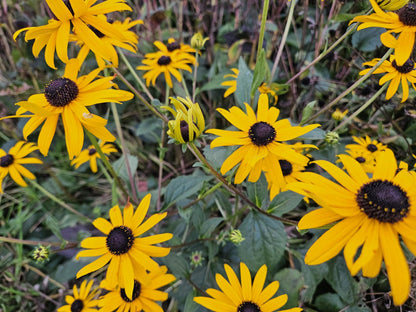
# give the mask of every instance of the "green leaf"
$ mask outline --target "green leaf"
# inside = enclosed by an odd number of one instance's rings
[[[309,102],[305,107],[302,112],[302,118],[301,123],[303,123],[312,115],[314,108],[317,103],[317,100],[312,100],[314,101]]]
[[[254,74],[251,87],[251,97],[253,97],[256,91],[261,84],[265,81],[269,82],[271,73],[267,63],[267,61],[264,49],[263,48],[258,56],[254,71]]]
[[[250,92],[253,79],[253,75],[247,66],[242,58],[240,57],[239,61],[238,66],[239,73],[237,77],[237,85],[235,95],[236,100],[239,106],[244,108],[244,103],[246,103],[250,104],[251,102],[251,92]]]
[[[338,295],[333,293],[326,293],[322,295],[320,295],[316,298],[315,305],[319,312],[338,312],[342,310],[346,305]]]
[[[374,51],[382,45],[380,38],[380,35],[385,32],[385,29],[376,27],[371,27],[355,32],[352,36],[352,43],[353,47],[363,52],[369,52]]]
[[[182,278],[186,278],[189,276],[190,268],[189,262],[183,257],[173,253],[170,253],[170,254],[162,258],[161,259],[163,263],[167,266],[172,273],[177,279]]]
[[[268,191],[268,184],[266,179],[264,175],[262,173],[259,180],[254,183],[250,182],[246,182],[247,194],[249,199],[254,202],[257,206],[261,207],[265,207],[263,205],[268,203],[269,198]]]
[[[45,222],[47,227],[51,230],[54,235],[58,237],[61,241],[64,241],[64,239],[62,236],[61,232],[61,228],[58,222],[54,217],[49,214],[46,214]]]
[[[238,246],[237,250],[242,262],[246,263],[251,270],[256,271],[265,263],[269,269],[277,269],[284,256],[285,248],[287,241],[287,237],[284,226],[281,222],[254,211],[251,211],[246,217],[239,228],[245,240]]]
[[[200,176],[192,175],[182,176],[172,179],[166,188],[165,195],[165,202],[167,203],[168,207],[173,205],[179,200],[184,199],[192,195],[197,194],[202,187],[204,182],[209,179],[209,177],[198,175]]]
[[[270,204],[268,211],[268,212],[272,213],[277,216],[281,216],[286,213],[296,208],[298,205],[302,200],[304,196],[301,195],[297,193],[290,191],[286,191],[281,193],[280,193],[274,198]]]
[[[328,271],[327,263],[325,263],[318,265],[311,266],[307,265],[303,262],[304,257],[303,255],[301,262],[302,273],[304,278],[305,284],[305,290],[302,295],[303,296],[303,300],[309,302],[313,300],[316,289],[319,283],[321,282]]]
[[[226,86],[222,86],[221,83],[225,81],[227,78],[224,79],[224,75],[228,74],[229,72],[227,71],[226,73],[224,72],[214,76],[205,84],[199,89],[198,87],[197,92],[198,95],[200,92],[207,91],[215,89],[225,89],[229,88]]]
[[[297,270],[289,268],[285,268],[280,271],[274,276],[273,280],[276,280],[280,282],[280,286],[277,295],[288,294],[288,300],[282,309],[288,309],[292,307],[298,306],[299,298],[299,290],[303,287],[304,283],[302,273]]]
[[[162,122],[160,118],[155,117],[145,118],[142,122],[141,121],[138,125],[135,131],[135,135],[140,137],[143,141],[151,143],[157,143],[161,140]]]
[[[122,179],[126,181],[129,181],[129,177],[126,163],[124,154],[119,159],[115,161],[112,165],[118,176]],[[130,170],[133,175],[136,170],[137,170],[138,164],[138,159],[137,157],[133,155],[127,154],[127,160],[129,164]]]
[[[193,299],[195,295],[191,292],[187,295],[184,306],[184,311],[190,312],[194,312],[195,311],[200,307]]]
[[[215,217],[207,220],[203,223],[200,229],[200,237],[203,238],[209,237],[211,234],[223,220],[223,218],[221,217]]]

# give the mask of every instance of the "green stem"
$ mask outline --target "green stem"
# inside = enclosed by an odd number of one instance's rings
[[[189,93],[188,88],[186,84],[186,82],[183,75],[182,71],[180,71],[181,77],[181,81],[186,94],[186,97],[191,98]]]
[[[306,121],[300,123],[299,125],[307,124],[323,113],[327,111],[336,104],[343,98],[348,94],[354,90],[356,88],[372,74],[390,55],[393,51],[392,47],[386,53],[369,72],[368,72],[364,75],[346,90],[340,94],[340,95],[327,105],[315,114],[307,119]]]
[[[264,0],[263,5],[263,9],[261,21],[261,26],[259,36],[257,51],[257,56],[259,56],[262,48],[263,46],[264,37],[265,29],[265,25],[267,20],[267,16],[269,5],[269,0]]]
[[[276,72],[277,68],[279,62],[286,42],[290,27],[293,16],[296,0],[292,0],[290,3],[290,7],[284,31],[278,50],[273,66],[271,73],[269,84],[271,83],[273,79]]]
[[[213,186],[207,191],[203,194],[201,195],[196,199],[183,207],[182,206],[182,210],[184,210],[191,207],[206,197],[214,192],[218,189],[223,185],[223,182],[219,182]]]
[[[118,53],[128,68],[130,72],[141,87],[149,98],[153,101],[153,97],[150,92],[146,86],[137,74],[136,72],[122,51],[119,47],[116,47],[118,52]]]
[[[112,68],[117,75],[130,90],[134,93],[136,97],[140,99],[145,106],[155,115],[163,120],[168,121],[167,117],[166,117],[162,114],[145,99],[140,93],[124,76],[114,67]]]
[[[197,50],[195,54],[195,59],[194,72],[194,76],[192,88],[192,100],[193,104],[195,102],[196,92],[196,87],[197,73],[199,58],[199,54]]]
[[[342,128],[342,127],[346,125],[354,118],[364,110],[370,105],[373,103],[376,98],[378,98],[379,95],[384,92],[385,89],[387,88],[388,84],[384,84],[369,100],[357,110],[347,118],[340,123],[337,127],[335,127],[333,131],[336,131]]]
[[[0,241],[5,242],[19,244],[28,245],[32,245],[36,246],[40,245],[47,246],[53,246],[62,247],[62,242],[58,242],[40,241],[35,241],[19,239],[7,237],[0,236]],[[74,247],[78,245],[78,243],[74,242],[66,242],[66,248],[70,247],[70,246]]]
[[[100,157],[107,169],[115,180],[116,184],[126,197],[127,198],[129,198],[129,195],[123,185],[121,181],[108,159],[103,152],[96,139],[88,130],[85,130],[86,133],[90,141],[94,146]]]
[[[119,137],[122,149],[123,156],[125,160],[126,166],[132,193],[133,201],[137,203],[138,201],[134,180],[130,165],[128,158],[127,148],[124,139],[119,116],[115,102],[111,102],[111,108],[114,118],[116,127],[116,131],[118,136]]]
[[[85,219],[90,222],[92,222],[92,219],[79,212],[52,194],[36,182],[33,180],[29,180],[28,178],[28,182],[39,190],[45,195],[47,196],[55,202],[72,213],[77,215],[84,219]]]
[[[263,210],[254,203],[248,198],[239,190],[235,186],[230,183],[220,174],[212,167],[193,142],[188,142],[188,146],[197,159],[201,161],[208,169],[219,181],[223,183],[226,188],[230,191],[243,199],[246,203],[259,212],[269,217],[287,224],[293,225],[297,225],[297,222],[295,221],[273,215]]]

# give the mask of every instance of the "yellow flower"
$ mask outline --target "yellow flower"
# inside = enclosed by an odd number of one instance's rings
[[[97,306],[98,300],[93,300],[94,297],[99,294],[99,289],[91,290],[93,283],[92,279],[87,285],[87,280],[84,280],[81,285],[79,291],[76,285],[73,286],[73,296],[67,295],[65,298],[66,303],[69,303],[57,309],[57,312],[93,312],[98,311],[94,308]]]
[[[22,165],[25,164],[40,164],[43,162],[37,158],[31,157],[25,157],[30,153],[38,149],[34,143],[27,143],[27,145],[25,141],[18,141],[7,153],[2,149],[0,149],[0,193],[3,193],[2,183],[7,174],[10,174],[10,177],[19,185],[25,187],[27,186],[27,184],[22,177],[22,175],[27,178],[31,179],[35,179],[34,175]]]
[[[343,249],[345,261],[352,275],[356,275],[361,269],[363,276],[372,278],[378,276],[384,258],[391,289],[394,305],[402,305],[408,297],[410,289],[410,274],[407,261],[399,242],[399,234],[410,251],[416,255],[416,197],[415,178],[404,168],[399,170],[392,150],[386,150],[377,155],[375,171],[370,178],[360,164],[349,155],[338,155],[347,172],[324,160],[314,162],[332,176],[338,183],[332,181],[318,174],[310,173],[307,178],[303,177],[303,182],[295,182],[288,185],[289,189],[312,198],[318,205],[322,207],[308,213],[300,220],[298,227],[302,230],[321,227],[337,222],[312,245],[305,257],[305,264],[316,265],[325,262],[334,257]]]
[[[191,46],[194,48],[198,50],[201,50],[204,46],[207,40],[208,42],[209,38],[210,37],[206,37],[204,38],[201,32],[198,32],[193,35],[191,39]]]
[[[395,11],[401,8],[406,5],[409,1],[410,0],[376,0],[378,5],[383,9],[386,10],[391,11]]]
[[[375,12],[369,15],[363,15],[355,17],[350,23],[357,22],[363,23],[356,29],[359,30],[371,27],[378,27],[388,29],[388,30],[380,36],[382,43],[387,47],[395,49],[396,62],[398,66],[403,66],[410,57],[414,47],[416,27],[416,4],[412,3],[407,4],[396,12],[383,12],[377,4],[375,0],[370,0],[372,6]],[[398,33],[399,35],[397,39],[391,33]]]
[[[87,149],[83,150],[78,156],[71,161],[71,165],[74,165],[77,170],[83,163],[90,162],[90,167],[92,172],[97,172],[97,158],[101,158],[99,153],[97,151],[93,145],[90,145]],[[107,155],[113,152],[117,152],[117,150],[113,145],[109,143],[101,142],[100,147],[103,153]]]
[[[134,282],[133,294],[131,298],[126,297],[126,290],[118,285],[113,284],[107,280],[105,280],[101,283],[101,287],[111,291],[99,299],[98,304],[100,311],[105,312],[121,311],[126,312],[137,312],[141,311],[148,312],[163,312],[162,307],[157,304],[156,301],[164,302],[168,298],[168,294],[165,292],[158,289],[174,281],[175,277],[171,274],[166,274],[167,270],[167,266],[162,266],[156,270],[146,274],[145,280],[141,280],[135,279]]]
[[[187,142],[191,142],[198,138],[203,132],[205,128],[205,120],[201,110],[198,103],[193,103],[190,98],[186,98],[178,97],[178,100],[170,96],[170,101],[174,106],[176,110],[168,106],[161,106],[161,108],[165,109],[171,112],[175,118],[175,120],[169,120],[168,125],[169,129],[167,133],[170,137],[183,144]]]
[[[225,98],[232,94],[236,91],[237,83],[237,79],[239,72],[239,70],[235,68],[233,68],[230,70],[234,73],[232,74],[228,74],[223,77],[226,78],[230,77],[235,79],[228,80],[221,83],[222,86],[227,86],[229,87],[224,94],[224,98]]]
[[[414,90],[416,90],[415,81],[416,83],[416,74],[415,63],[409,58],[402,66],[398,66],[395,60],[395,56],[390,56],[390,61],[386,60],[373,72],[373,74],[386,73],[379,81],[379,84],[382,85],[389,81],[389,84],[386,95],[386,99],[389,100],[397,92],[399,85],[401,85],[403,94],[401,102],[403,102],[407,100],[409,93],[409,89],[408,82],[410,82]],[[373,67],[381,58],[376,58],[371,61],[362,64]],[[362,70],[358,75],[365,75],[372,68],[368,68],[369,69]]]
[[[339,121],[343,120],[346,115],[347,115],[348,111],[348,109],[347,109],[342,112],[338,107],[332,114],[331,116],[333,120]]]
[[[164,55],[168,55],[169,56],[173,54],[179,54],[179,59],[185,59],[191,64],[195,64],[196,60],[196,59],[194,55],[196,51],[195,49],[190,46],[189,45],[177,42],[174,38],[169,38],[168,40],[168,44],[166,45],[159,41],[155,41],[154,44]]]
[[[211,148],[222,146],[241,146],[226,159],[221,167],[221,173],[224,174],[239,164],[235,178],[235,183],[240,184],[248,175],[248,181],[255,182],[259,179],[262,171],[266,172],[275,179],[283,180],[283,176],[278,159],[289,159],[294,162],[298,163],[302,163],[307,157],[295,151],[291,145],[283,143],[286,141],[294,139],[314,129],[320,125],[316,124],[310,125],[303,127],[291,125],[288,119],[277,120],[280,112],[275,106],[270,108],[267,94],[261,94],[259,98],[256,116],[253,110],[249,105],[245,103],[247,113],[235,106],[228,111],[221,108],[217,109],[226,119],[239,129],[239,131],[234,131],[215,129],[208,130],[207,132],[219,136],[211,142]],[[314,147],[312,144],[307,147]]]
[[[45,0],[56,18],[49,20],[47,25],[35,27],[28,27],[18,30],[13,36],[14,40],[22,32],[26,31],[25,40],[36,39],[31,50],[36,58],[44,47],[45,49],[45,61],[50,67],[55,69],[54,58],[55,50],[59,59],[65,63],[68,63],[68,43],[70,39],[70,29],[72,24],[74,33],[76,33],[79,39],[85,43],[94,53],[107,60],[111,60],[115,56],[111,54],[113,47],[107,42],[99,39],[92,29],[94,29],[110,37],[122,40],[123,34],[115,27],[98,16],[117,11],[132,10],[123,0],[106,0],[97,4],[96,1],[74,0],[67,1]]]
[[[81,247],[86,248],[78,253],[76,258],[85,257],[92,257],[99,256],[99,258],[82,268],[77,274],[78,278],[101,268],[110,262],[106,274],[106,278],[111,285],[115,285],[120,284],[125,290],[126,296],[131,299],[133,294],[134,284],[135,279],[142,280],[146,280],[146,270],[154,271],[159,269],[159,265],[150,257],[163,257],[169,254],[170,248],[161,247],[152,245],[166,241],[172,238],[172,234],[168,233],[154,235],[145,237],[140,236],[146,232],[166,217],[167,213],[155,214],[150,217],[144,222],[143,221],[148,211],[151,197],[149,193],[141,201],[135,212],[132,205],[129,203],[125,206],[122,214],[121,210],[118,205],[111,208],[109,213],[110,217],[110,222],[103,218],[98,218],[94,220],[93,225],[100,231],[106,235],[104,236],[85,238],[81,243]]]
[[[287,312],[301,312],[302,308],[294,308],[282,310],[277,310],[286,304],[288,297],[286,294],[273,298],[279,287],[279,281],[274,281],[263,289],[267,274],[267,268],[264,264],[257,272],[253,281],[249,270],[244,263],[240,263],[240,268],[241,282],[230,266],[226,264],[224,266],[228,280],[219,274],[216,274],[216,281],[220,290],[210,288],[205,291],[210,296],[204,297],[200,296],[194,297],[194,301],[208,309],[215,312],[236,312],[251,311],[272,312],[276,311]]]
[[[350,144],[346,145],[346,150],[352,157],[351,153],[354,153],[354,157],[355,156],[359,154],[363,157],[367,159],[375,159],[378,154],[382,151],[386,150],[387,146],[381,143],[376,140],[372,140],[371,138],[367,136],[364,138],[356,137],[354,136],[352,137],[356,144]]]
[[[271,97],[272,98],[271,105],[276,105],[278,100],[278,96],[276,91],[279,89],[277,84],[276,83],[272,83],[269,87],[267,84],[268,83],[263,82],[259,87],[258,89],[261,94],[269,94]]]
[[[375,169],[376,164],[375,157],[364,150],[358,148],[356,149],[352,149],[346,150],[347,154],[356,160],[363,168],[365,172],[369,173],[373,173]]]
[[[84,76],[77,77],[80,65],[76,59],[71,59],[66,66],[64,76],[50,82],[45,88],[44,94],[36,94],[29,97],[28,101],[22,101],[15,104],[20,106],[16,114],[22,117],[30,117],[23,129],[23,134],[25,139],[37,128],[44,122],[38,138],[38,145],[41,153],[46,156],[48,153],[56,128],[59,117],[62,116],[65,133],[66,144],[70,160],[81,152],[84,140],[84,128],[103,141],[114,141],[115,138],[105,127],[107,120],[89,112],[87,107],[98,103],[127,101],[132,98],[133,94],[127,91],[110,89],[115,84],[111,82],[114,77],[99,78],[94,80],[102,69],[97,69]],[[31,112],[31,115],[22,115],[27,111]]]
[[[95,29],[96,28],[92,29],[99,39],[107,44],[109,51],[106,51],[112,56],[108,60],[114,65],[112,66],[118,67],[118,55],[114,47],[119,47],[134,53],[137,51],[138,36],[133,32],[128,29],[132,28],[138,24],[143,24],[143,20],[138,20],[132,21],[128,18],[122,22],[118,21],[113,21],[112,26],[120,32],[123,36],[117,38],[106,35]],[[83,63],[91,50],[89,45],[85,44],[84,41],[75,34],[73,36],[73,40],[77,42],[81,47],[77,57],[80,63]],[[99,68],[106,66],[105,58],[98,54],[94,54]],[[104,15],[102,18],[106,19]]]
[[[157,41],[153,43],[160,49],[164,49],[156,52],[146,54],[144,60],[142,60],[143,65],[136,67],[136,69],[146,71],[143,77],[146,81],[146,85],[149,86],[150,84],[155,85],[156,80],[162,72],[169,87],[173,87],[171,76],[172,74],[180,83],[182,78],[179,71],[180,69],[192,72],[191,67],[187,64],[195,61],[195,57],[188,53],[182,51],[180,48],[169,51],[168,47],[164,46],[163,43]]]

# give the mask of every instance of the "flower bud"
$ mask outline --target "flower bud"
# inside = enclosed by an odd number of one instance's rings
[[[199,32],[193,35],[191,39],[191,44],[192,48],[199,50],[200,50],[204,47],[205,43],[205,42],[209,40],[209,37],[207,37],[203,38],[202,34]]]

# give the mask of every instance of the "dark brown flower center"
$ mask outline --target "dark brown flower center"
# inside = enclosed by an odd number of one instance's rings
[[[359,156],[355,158],[359,163],[365,163],[365,161],[366,161],[364,157]]]
[[[77,299],[73,301],[70,307],[71,311],[72,312],[81,312],[84,306],[84,304],[82,300],[78,299]]]
[[[13,155],[9,154],[6,155],[1,157],[0,158],[0,167],[7,167],[11,165],[12,163],[13,165],[14,159]]]
[[[283,175],[283,176],[287,176],[291,174],[293,170],[292,164],[289,161],[285,160],[279,160],[279,162]]]
[[[114,255],[119,255],[127,253],[133,245],[134,241],[134,237],[132,231],[129,227],[123,226],[120,226],[113,228],[107,236],[106,244],[110,252]]]
[[[171,58],[168,56],[163,55],[163,56],[160,57],[157,62],[159,66],[160,65],[169,65],[171,62]]]
[[[406,74],[410,72],[414,69],[414,62],[410,59],[408,59],[402,66],[398,66],[395,60],[392,61],[392,66],[399,72],[403,74]]]
[[[412,3],[408,3],[397,12],[399,19],[404,25],[411,26],[416,26],[416,4]]]
[[[239,305],[237,309],[237,312],[262,312],[259,306],[256,304],[250,301],[245,301]]]
[[[261,121],[262,122],[258,122],[251,126],[248,133],[252,143],[258,146],[264,146],[272,142],[276,137],[276,132],[274,127],[273,127],[269,124],[265,122]]]
[[[120,289],[120,295],[122,299],[126,302],[131,302],[138,298],[140,296],[141,290],[141,284],[137,281],[135,279],[134,284],[134,285],[132,297],[131,299],[128,298],[125,292],[125,289],[123,288]]]
[[[88,151],[88,155],[91,156],[95,154],[96,153],[96,149],[94,148],[90,148]]]
[[[409,203],[409,199],[405,191],[403,191],[401,187],[396,185],[389,181],[376,179],[363,185],[358,192],[356,196],[356,200],[361,211],[365,213],[370,218],[375,219],[381,222],[395,223],[402,220],[408,214],[410,205]]]
[[[184,120],[181,120],[180,124],[180,128],[181,134],[182,137],[185,142],[189,142],[189,127],[188,123]]]
[[[78,96],[79,90],[77,84],[73,81],[67,78],[62,77],[52,81],[45,87],[45,91],[44,93],[47,100],[49,104],[55,107],[64,107],[72,101]]]
[[[367,146],[367,150],[371,152],[374,152],[378,150],[377,146],[373,144],[368,144]]]
[[[175,41],[167,44],[167,48],[169,52],[173,52],[175,50],[180,49],[180,43],[179,43]]]

